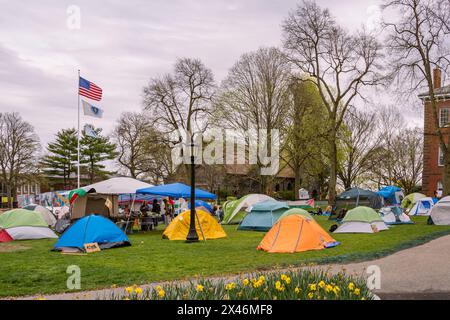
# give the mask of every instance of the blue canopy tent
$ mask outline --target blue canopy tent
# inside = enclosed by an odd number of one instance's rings
[[[214,211],[212,205],[202,200],[195,200],[195,207],[203,207],[209,211],[211,214]],[[188,206],[189,210],[191,206],[189,202]]]
[[[191,192],[191,187],[182,183],[174,183],[170,184],[162,185],[157,186],[139,189],[135,190],[137,194],[148,194],[153,195],[166,196],[174,198],[190,198]],[[216,195],[198,188],[195,188],[195,198],[200,199],[216,199],[217,197]]]
[[[386,204],[395,205],[400,205],[404,197],[404,195],[402,191],[399,187],[395,186],[387,186],[380,189],[377,193],[377,194],[383,197],[385,201]]]

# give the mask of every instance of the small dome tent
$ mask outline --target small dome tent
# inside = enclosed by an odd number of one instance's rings
[[[446,196],[437,202],[432,208],[430,212],[431,219],[432,219],[434,224],[437,225],[450,225],[450,196]]]
[[[54,238],[58,238],[56,234],[49,228],[47,223],[39,213],[33,211],[22,209],[13,209],[0,215],[0,228],[5,229],[10,236],[15,240],[28,240],[35,239]]]
[[[404,213],[400,207],[396,206],[392,206],[388,207],[384,207],[380,209],[380,213],[384,222],[388,225],[403,224],[413,224],[409,216]]]
[[[30,210],[39,213],[47,223],[49,227],[54,227],[57,221],[56,217],[55,217],[51,211],[40,205],[32,204],[24,207],[23,209]]]
[[[227,236],[225,232],[219,223],[208,213],[202,210],[196,209],[196,218],[195,220],[197,233],[200,240],[209,239],[214,239],[223,238]],[[186,240],[189,231],[190,223],[190,210],[187,210],[182,213],[173,219],[164,231],[163,238],[171,240]]]
[[[245,210],[257,203],[264,201],[270,200],[275,201],[272,197],[262,194],[249,194],[237,200],[227,202],[226,206],[224,206],[224,218],[221,224],[239,224],[243,219],[248,212]]]
[[[343,219],[341,225],[333,233],[374,233],[380,231],[387,230],[388,228],[381,217],[376,211],[371,208],[363,206],[360,206],[353,209],[349,210]]]
[[[290,253],[307,251],[312,250],[319,250],[336,246],[340,243],[337,242],[324,230],[320,227],[316,221],[299,214],[291,214],[280,218],[265,236],[257,248],[257,250],[263,250],[272,253]]]
[[[435,203],[435,201],[430,197],[426,197],[416,201],[416,202],[409,211],[408,213],[410,216],[417,215],[424,215],[426,216],[430,214],[430,210],[431,210]]]
[[[124,246],[129,246],[130,242],[124,232],[117,227],[113,222],[108,219],[98,215],[89,215],[78,220],[66,230],[54,246],[52,250],[56,251],[71,250],[84,251],[84,245],[90,243],[97,243],[101,249],[105,249]]]
[[[238,228],[238,230],[268,231],[277,221],[283,213],[287,211],[289,207],[286,202],[275,201],[271,200],[267,200],[265,201],[259,202],[252,206],[249,213],[245,216]]]
[[[417,201],[427,197],[423,194],[419,193],[411,193],[404,197],[404,198],[401,203],[401,207],[405,209],[411,209]]]

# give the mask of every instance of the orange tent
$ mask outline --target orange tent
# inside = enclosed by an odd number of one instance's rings
[[[326,231],[322,229],[316,221],[301,215],[289,215],[279,220],[269,231],[258,246],[256,250],[263,250],[272,253],[288,253],[301,252],[311,250],[318,250],[339,245]]]

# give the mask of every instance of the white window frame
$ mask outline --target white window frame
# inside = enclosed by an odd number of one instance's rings
[[[444,165],[444,157],[441,146],[439,146],[438,151],[438,165],[439,167],[443,167]]]
[[[449,125],[450,123],[450,108],[440,108],[439,111],[439,127],[445,127]],[[444,118],[443,116],[445,111],[446,115],[446,119],[444,122]]]

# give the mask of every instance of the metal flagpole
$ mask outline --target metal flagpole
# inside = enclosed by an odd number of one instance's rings
[[[77,91],[78,103],[78,124],[77,143],[77,188],[80,188],[80,102],[79,89],[80,73],[80,69],[78,69],[78,87]]]

